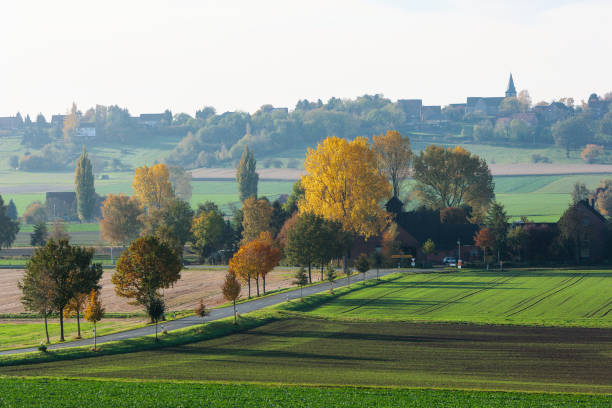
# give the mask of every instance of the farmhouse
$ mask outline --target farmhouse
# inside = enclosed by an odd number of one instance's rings
[[[77,207],[76,192],[47,192],[45,202],[47,215],[51,220],[62,219],[68,221],[77,220]]]
[[[511,73],[510,76],[507,89],[505,93],[505,97],[467,97],[466,108],[466,113],[472,113],[481,112],[486,115],[495,116],[498,114],[500,105],[503,100],[508,97],[515,97],[517,95],[512,75]]]

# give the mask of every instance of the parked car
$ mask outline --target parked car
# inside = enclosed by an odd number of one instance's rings
[[[457,265],[457,261],[455,257],[445,257],[443,260],[443,265],[450,266],[455,266]]]

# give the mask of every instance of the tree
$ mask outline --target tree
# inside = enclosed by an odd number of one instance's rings
[[[150,167],[144,166],[136,168],[134,178],[132,183],[132,187],[141,204],[148,208],[161,208],[168,204],[175,196],[170,179],[168,167],[164,164],[156,164]]]
[[[588,163],[595,163],[600,156],[604,154],[604,150],[603,146],[599,145],[591,144],[587,144],[581,153],[581,158]]]
[[[12,170],[17,169],[19,165],[19,160],[18,156],[14,155],[11,155],[9,158],[9,165]]]
[[[113,275],[111,280],[115,287],[115,291],[118,296],[132,299],[130,304],[143,306],[148,310],[149,305],[158,295],[159,289],[168,288],[180,279],[180,272],[182,268],[182,262],[180,258],[172,248],[154,236],[137,238],[120,257],[117,263],[116,271]]]
[[[573,190],[571,194],[573,203],[576,204],[581,201],[588,199],[590,197],[591,193],[587,188],[585,184],[585,183],[577,181],[573,186]]]
[[[80,124],[81,116],[80,111],[78,111],[76,104],[73,102],[72,106],[69,113],[64,117],[63,132],[64,141],[67,143],[72,143],[77,130]]]
[[[248,197],[243,201],[242,216],[242,228],[243,226],[242,239],[243,243],[254,240],[263,232],[271,230],[271,222],[273,211],[273,209],[266,198],[258,199],[254,197]]]
[[[243,281],[248,284],[250,299],[250,283],[251,279],[255,279],[256,283],[257,296],[259,296],[259,279],[262,278],[263,282],[263,290],[265,295],[266,290],[265,288],[266,276],[273,268],[277,266],[281,258],[281,251],[273,245],[270,233],[263,232],[258,239],[248,242],[241,246],[237,253],[230,259],[229,266],[229,271],[233,273]]]
[[[222,291],[224,299],[232,302],[233,306],[234,324],[237,324],[236,313],[236,301],[240,295],[241,290],[241,286],[237,279],[235,274],[228,272],[225,277],[224,282],[222,286]]]
[[[333,292],[333,283],[337,276],[336,272],[332,265],[328,265],[326,269],[326,278],[330,284],[330,292],[334,293]]]
[[[64,317],[66,318],[77,317],[77,339],[81,339],[80,322],[80,314],[85,303],[87,301],[88,295],[87,293],[79,293],[74,296],[69,302],[64,310]]]
[[[155,323],[155,341],[158,342],[158,322],[164,317],[166,307],[164,302],[162,298],[158,294],[154,294],[152,298],[150,298],[146,305],[146,310],[149,317],[152,323]]]
[[[101,301],[99,297],[99,291],[91,290],[89,297],[89,301],[87,306],[84,312],[84,316],[87,321],[94,324],[94,330],[93,328],[94,338],[94,352],[97,348],[97,344],[96,323],[101,320],[104,316],[105,310],[102,306]]]
[[[503,99],[499,106],[499,112],[503,115],[509,115],[517,113],[522,109],[517,98],[515,97],[508,97]]]
[[[528,111],[531,107],[532,103],[532,100],[528,91],[529,90],[521,90],[518,95],[518,99],[519,105],[521,111],[524,112]]]
[[[435,253],[435,243],[430,239],[428,239],[423,245],[421,249],[422,253],[424,254],[426,258],[434,253]],[[423,263],[424,265],[425,263],[425,259]]]
[[[308,267],[308,281],[312,284],[311,268],[313,263],[320,259],[321,253],[325,251],[327,245],[331,245],[325,230],[325,219],[318,215],[311,213],[304,213],[298,215],[295,221],[287,232],[287,238],[285,246],[285,255],[291,264]]]
[[[44,318],[44,322],[46,339],[48,345],[50,342],[48,328],[48,315],[52,312],[53,308],[52,301],[55,290],[55,286],[47,269],[38,264],[36,260],[32,261],[36,257],[36,253],[27,263],[22,280],[18,282],[18,287],[22,293],[21,302],[24,306],[26,310],[33,312],[42,314]],[[42,259],[39,255],[37,259]]]
[[[210,311],[206,309],[206,307],[203,302],[203,299],[200,299],[199,305],[194,309],[194,314],[202,318],[202,324],[206,323],[205,322],[205,317],[209,315],[210,315]]]
[[[477,141],[485,141],[489,140],[493,138],[494,130],[493,125],[492,127],[491,121],[487,120],[483,120],[473,127],[473,138]]]
[[[363,235],[366,239],[379,233],[388,222],[388,215],[379,204],[390,196],[391,186],[378,167],[376,155],[368,145],[366,138],[359,137],[350,142],[337,137],[328,137],[318,145],[316,150],[309,149],[305,164],[306,175],[302,177],[301,184],[304,189],[304,199],[299,201],[300,213],[311,212],[327,219],[340,222],[345,231]]]
[[[507,244],[508,222],[509,218],[506,213],[502,204],[494,201],[489,208],[489,209],[485,218],[485,225],[493,237],[493,244],[492,249],[497,252],[498,258],[498,262],[500,261]]]
[[[303,294],[302,290],[305,285],[308,284],[308,277],[304,268],[300,267],[294,276],[294,279],[293,284],[298,285],[300,288],[300,298],[303,302]]]
[[[383,259],[382,251],[377,250],[373,252],[371,256],[370,263],[372,266],[376,268],[377,276],[376,275],[378,281],[379,279],[379,275],[380,269],[383,265],[384,257]]]
[[[466,212],[463,208],[451,207],[440,210],[440,222],[448,224],[467,224],[467,216]]]
[[[42,222],[46,222],[47,218],[46,210],[44,205],[39,201],[35,201],[30,203],[26,209],[23,215],[23,219],[26,224],[36,224]]]
[[[362,252],[355,262],[355,266],[357,270],[363,274],[363,281],[365,282],[366,277],[366,273],[370,268],[370,264],[367,256],[364,252],[363,254]]]
[[[41,222],[34,225],[33,231],[30,235],[30,246],[44,246],[46,242],[47,238],[47,228],[46,223]]]
[[[12,219],[8,214],[8,206],[4,205],[3,197],[0,194],[0,248],[5,247],[7,248],[11,246],[15,239],[19,230],[19,221]]]
[[[187,173],[183,167],[179,166],[168,166],[169,174],[169,178],[172,185],[174,191],[177,197],[184,201],[189,202],[192,196],[192,188],[191,183],[192,177],[191,173]]]
[[[587,143],[591,136],[588,120],[581,116],[575,116],[556,123],[552,127],[552,135],[554,140],[557,145],[566,149],[566,155],[569,159],[570,150],[574,149]]]
[[[300,199],[303,199],[304,195],[304,190],[299,179],[292,185],[292,191],[283,207],[286,213],[292,215],[298,211],[298,203]]]
[[[533,133],[533,130],[530,125],[526,122],[522,120],[518,119],[514,119],[510,121],[509,128],[509,135],[511,140],[518,142],[530,140]]]
[[[10,219],[14,221],[18,220],[18,214],[16,206],[13,200],[14,199],[10,199],[8,205],[7,204],[6,214]]]
[[[224,243],[226,230],[226,224],[224,220],[223,215],[215,204],[214,208],[208,209],[203,209],[193,220],[191,231],[193,238],[193,248],[197,251],[200,262],[204,262],[205,258],[209,256],[215,251],[221,248]]]
[[[399,198],[401,191],[402,182],[409,176],[412,158],[412,151],[410,145],[409,137],[403,137],[398,131],[387,131],[386,134],[378,136],[374,135],[373,138],[374,148],[378,157],[379,167],[384,175],[391,181],[393,196]]]
[[[164,207],[151,209],[148,215],[144,219],[144,226],[141,236],[154,235],[175,249],[178,255],[182,258],[184,245],[191,239],[191,230],[193,219],[193,211],[188,203],[179,199],[173,199],[168,201]]]
[[[435,209],[450,207],[458,207],[466,203],[474,208],[487,207],[494,197],[494,182],[486,161],[458,146],[454,148],[445,148],[441,146],[430,145],[415,158],[413,176],[417,183],[414,189],[417,195],[426,206]]]
[[[523,258],[523,254],[528,238],[527,234],[522,226],[518,226],[511,227],[507,235],[508,245],[511,250],[514,254],[518,256],[520,262]]]
[[[259,177],[256,171],[256,161],[253,154],[249,149],[247,144],[245,148],[237,168],[236,175],[236,179],[238,183],[240,200],[243,202],[250,197],[257,198],[257,186]]]
[[[91,161],[89,159],[84,146],[83,150],[76,164],[75,175],[75,186],[77,201],[77,210],[80,221],[86,222],[92,220],[94,215],[97,198],[94,186],[94,178]]]
[[[612,188],[606,188],[597,195],[597,206],[601,213],[609,217],[612,216]]]
[[[477,246],[483,250],[483,263],[487,263],[486,258],[487,260],[486,253],[487,249],[492,249],[495,243],[495,239],[493,235],[489,229],[485,227],[480,230],[477,234],[475,238],[474,238],[476,246]]]
[[[571,203],[568,208],[560,218],[557,224],[560,237],[567,242],[570,246],[574,255],[576,263],[579,263],[582,250],[585,246],[592,229],[591,225],[585,223],[577,206]]]
[[[68,234],[66,226],[64,221],[60,219],[56,219],[51,226],[51,230],[49,236],[52,240],[53,238],[55,241],[64,240],[70,241],[70,235]]]
[[[127,245],[138,237],[143,226],[141,216],[143,213],[140,203],[136,197],[130,197],[123,195],[108,194],[102,205],[101,212],[102,217],[99,221],[100,229],[102,238],[111,244],[112,251],[112,245],[117,244]]]
[[[84,305],[91,291],[98,291],[101,289],[99,282],[103,274],[103,269],[101,263],[95,263],[90,266],[91,260],[78,263],[82,266],[74,273],[73,280],[73,296],[66,306],[64,313],[64,317],[69,317],[76,316],[77,320],[77,338],[81,338],[80,323],[80,315]],[[83,252],[79,255],[89,257],[89,252]]]

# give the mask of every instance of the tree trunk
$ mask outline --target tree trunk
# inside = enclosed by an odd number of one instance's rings
[[[323,266],[323,262],[321,262],[320,273],[320,280],[322,283],[324,279],[323,277],[323,273],[324,269]]]
[[[347,287],[350,287],[350,271],[347,271],[346,273],[347,283],[348,281]]]
[[[94,320],[94,352],[97,348],[97,338],[96,327],[96,323]]]
[[[155,339],[156,343],[158,340],[158,323],[156,319],[155,324],[155,333],[156,339],[155,337],[156,341]]]
[[[266,275],[264,275],[266,274],[262,275],[263,289],[263,293],[265,296],[266,292]]]
[[[80,318],[79,313],[80,315],[80,308],[78,304],[77,306],[76,314],[77,320],[77,338],[79,339],[81,338],[80,323]]]
[[[310,284],[312,284],[311,271],[311,264],[309,261],[308,268],[308,279]]]
[[[251,281],[249,277],[248,282],[248,297],[250,300],[251,296]]]
[[[59,308],[60,326],[60,341],[65,341],[64,337],[63,320],[63,313],[64,307],[60,307],[62,308]]]
[[[236,301],[234,298],[233,302],[233,306],[234,320],[234,325],[238,324],[237,323],[236,312]]]
[[[46,310],[45,309],[44,313],[45,331],[47,344],[51,343],[50,342],[48,328],[47,314],[48,314]]]
[[[256,279],[256,287],[257,297],[261,296],[260,295],[259,286],[259,276],[256,276],[255,281]]]
[[[300,297],[303,301],[303,294],[302,290],[303,286],[301,284],[300,289]]]

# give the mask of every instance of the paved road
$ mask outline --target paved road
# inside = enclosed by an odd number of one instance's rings
[[[254,300],[237,305],[237,312],[242,314],[254,311],[300,297],[300,289],[294,290]],[[114,341],[141,337],[155,333],[155,326],[147,326],[139,328],[97,337],[98,344]],[[188,327],[202,323],[202,318],[194,316],[191,316],[183,318],[164,322],[162,326],[169,331]],[[52,350],[82,346],[93,345],[93,338],[48,345],[48,349]],[[205,321],[212,321],[232,316],[233,308],[230,306],[211,310],[210,315],[205,318]],[[306,296],[326,291],[331,287],[328,282],[304,288],[303,289],[303,295]],[[0,356],[5,355],[37,351],[36,347],[28,348],[0,351]],[[348,283],[345,277],[334,282],[334,288],[345,286]],[[384,276],[389,274],[398,272],[398,269],[380,269],[380,276]],[[364,279],[361,274],[351,276],[351,284],[360,282]],[[376,270],[370,270],[366,275],[366,280],[376,279]],[[421,270],[417,269],[401,270],[404,271],[416,272]]]

